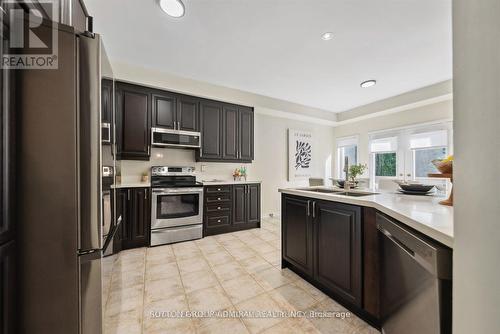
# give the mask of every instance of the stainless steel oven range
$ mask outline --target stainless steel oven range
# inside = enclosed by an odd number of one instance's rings
[[[177,242],[202,238],[203,206],[203,184],[196,181],[193,167],[172,167],[154,166],[151,170],[152,202],[151,209],[151,246],[174,243]]]

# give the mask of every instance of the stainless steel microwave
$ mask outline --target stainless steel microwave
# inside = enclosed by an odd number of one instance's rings
[[[200,148],[201,144],[201,134],[198,132],[158,128],[152,128],[152,146],[167,147],[190,148]]]

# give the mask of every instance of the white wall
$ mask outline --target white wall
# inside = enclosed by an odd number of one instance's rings
[[[452,100],[449,100],[425,106],[396,113],[342,125],[334,128],[335,146],[336,148],[336,139],[349,136],[358,136],[358,162],[364,164],[369,162],[369,133],[382,130],[397,128],[443,120],[451,120],[453,116]],[[334,158],[334,171],[333,175],[337,177],[337,158],[335,153]],[[365,172],[364,177],[368,177],[368,172]]]
[[[246,164],[249,180],[262,180],[262,215],[266,216],[271,213],[276,215],[280,213],[280,195],[277,188],[283,187],[304,186],[308,185],[307,180],[291,183],[287,181],[288,171],[288,143],[287,132],[289,128],[313,132],[313,176],[330,178],[334,148],[333,128],[311,122],[271,116],[268,114],[275,114],[280,115],[288,110],[276,110],[253,104],[257,101],[246,100],[244,95],[235,96],[231,95],[232,90],[225,90],[219,86],[216,91],[208,84],[188,84],[192,81],[181,80],[178,86],[174,77],[157,73],[151,74],[148,70],[122,65],[113,65],[117,79],[126,80],[184,93],[243,104],[255,106],[255,159],[252,164]],[[199,180],[221,179],[231,179],[233,170],[242,164],[224,163],[195,163],[194,151],[177,149],[153,148],[150,161],[121,161],[122,182],[137,182],[143,172],[148,171],[152,165],[160,165],[195,166],[197,171]],[[206,165],[206,170],[201,172],[201,165]]]
[[[496,0],[471,1],[467,0],[453,0],[454,112],[455,155],[454,178],[454,223],[453,324],[454,334],[483,333],[500,333],[500,268],[499,264],[500,246],[500,202],[499,198],[500,180],[497,176],[500,164],[500,93],[498,85],[500,74],[500,2]]]

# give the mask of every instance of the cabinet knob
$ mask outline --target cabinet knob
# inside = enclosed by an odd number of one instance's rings
[[[216,222],[220,223],[222,221],[220,219]]]
[[[221,188],[216,189],[219,191],[221,191]]]
[[[219,210],[221,210],[221,207],[216,208]]]
[[[219,196],[218,200],[220,201],[221,199]]]

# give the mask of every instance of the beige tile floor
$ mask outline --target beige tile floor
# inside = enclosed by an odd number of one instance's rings
[[[109,271],[103,273],[106,282],[103,287],[105,334],[160,333],[225,333],[229,334],[250,333],[347,333],[373,334],[380,333],[352,314],[350,318],[310,318],[290,317],[258,318],[244,317],[222,318],[154,317],[158,312],[177,311],[283,311],[333,311],[346,312],[347,310],[288,269],[280,270],[280,221],[275,219],[267,219],[262,222],[262,228],[203,238],[199,240],[157,247],[136,249],[122,252],[115,258],[107,257]]]

